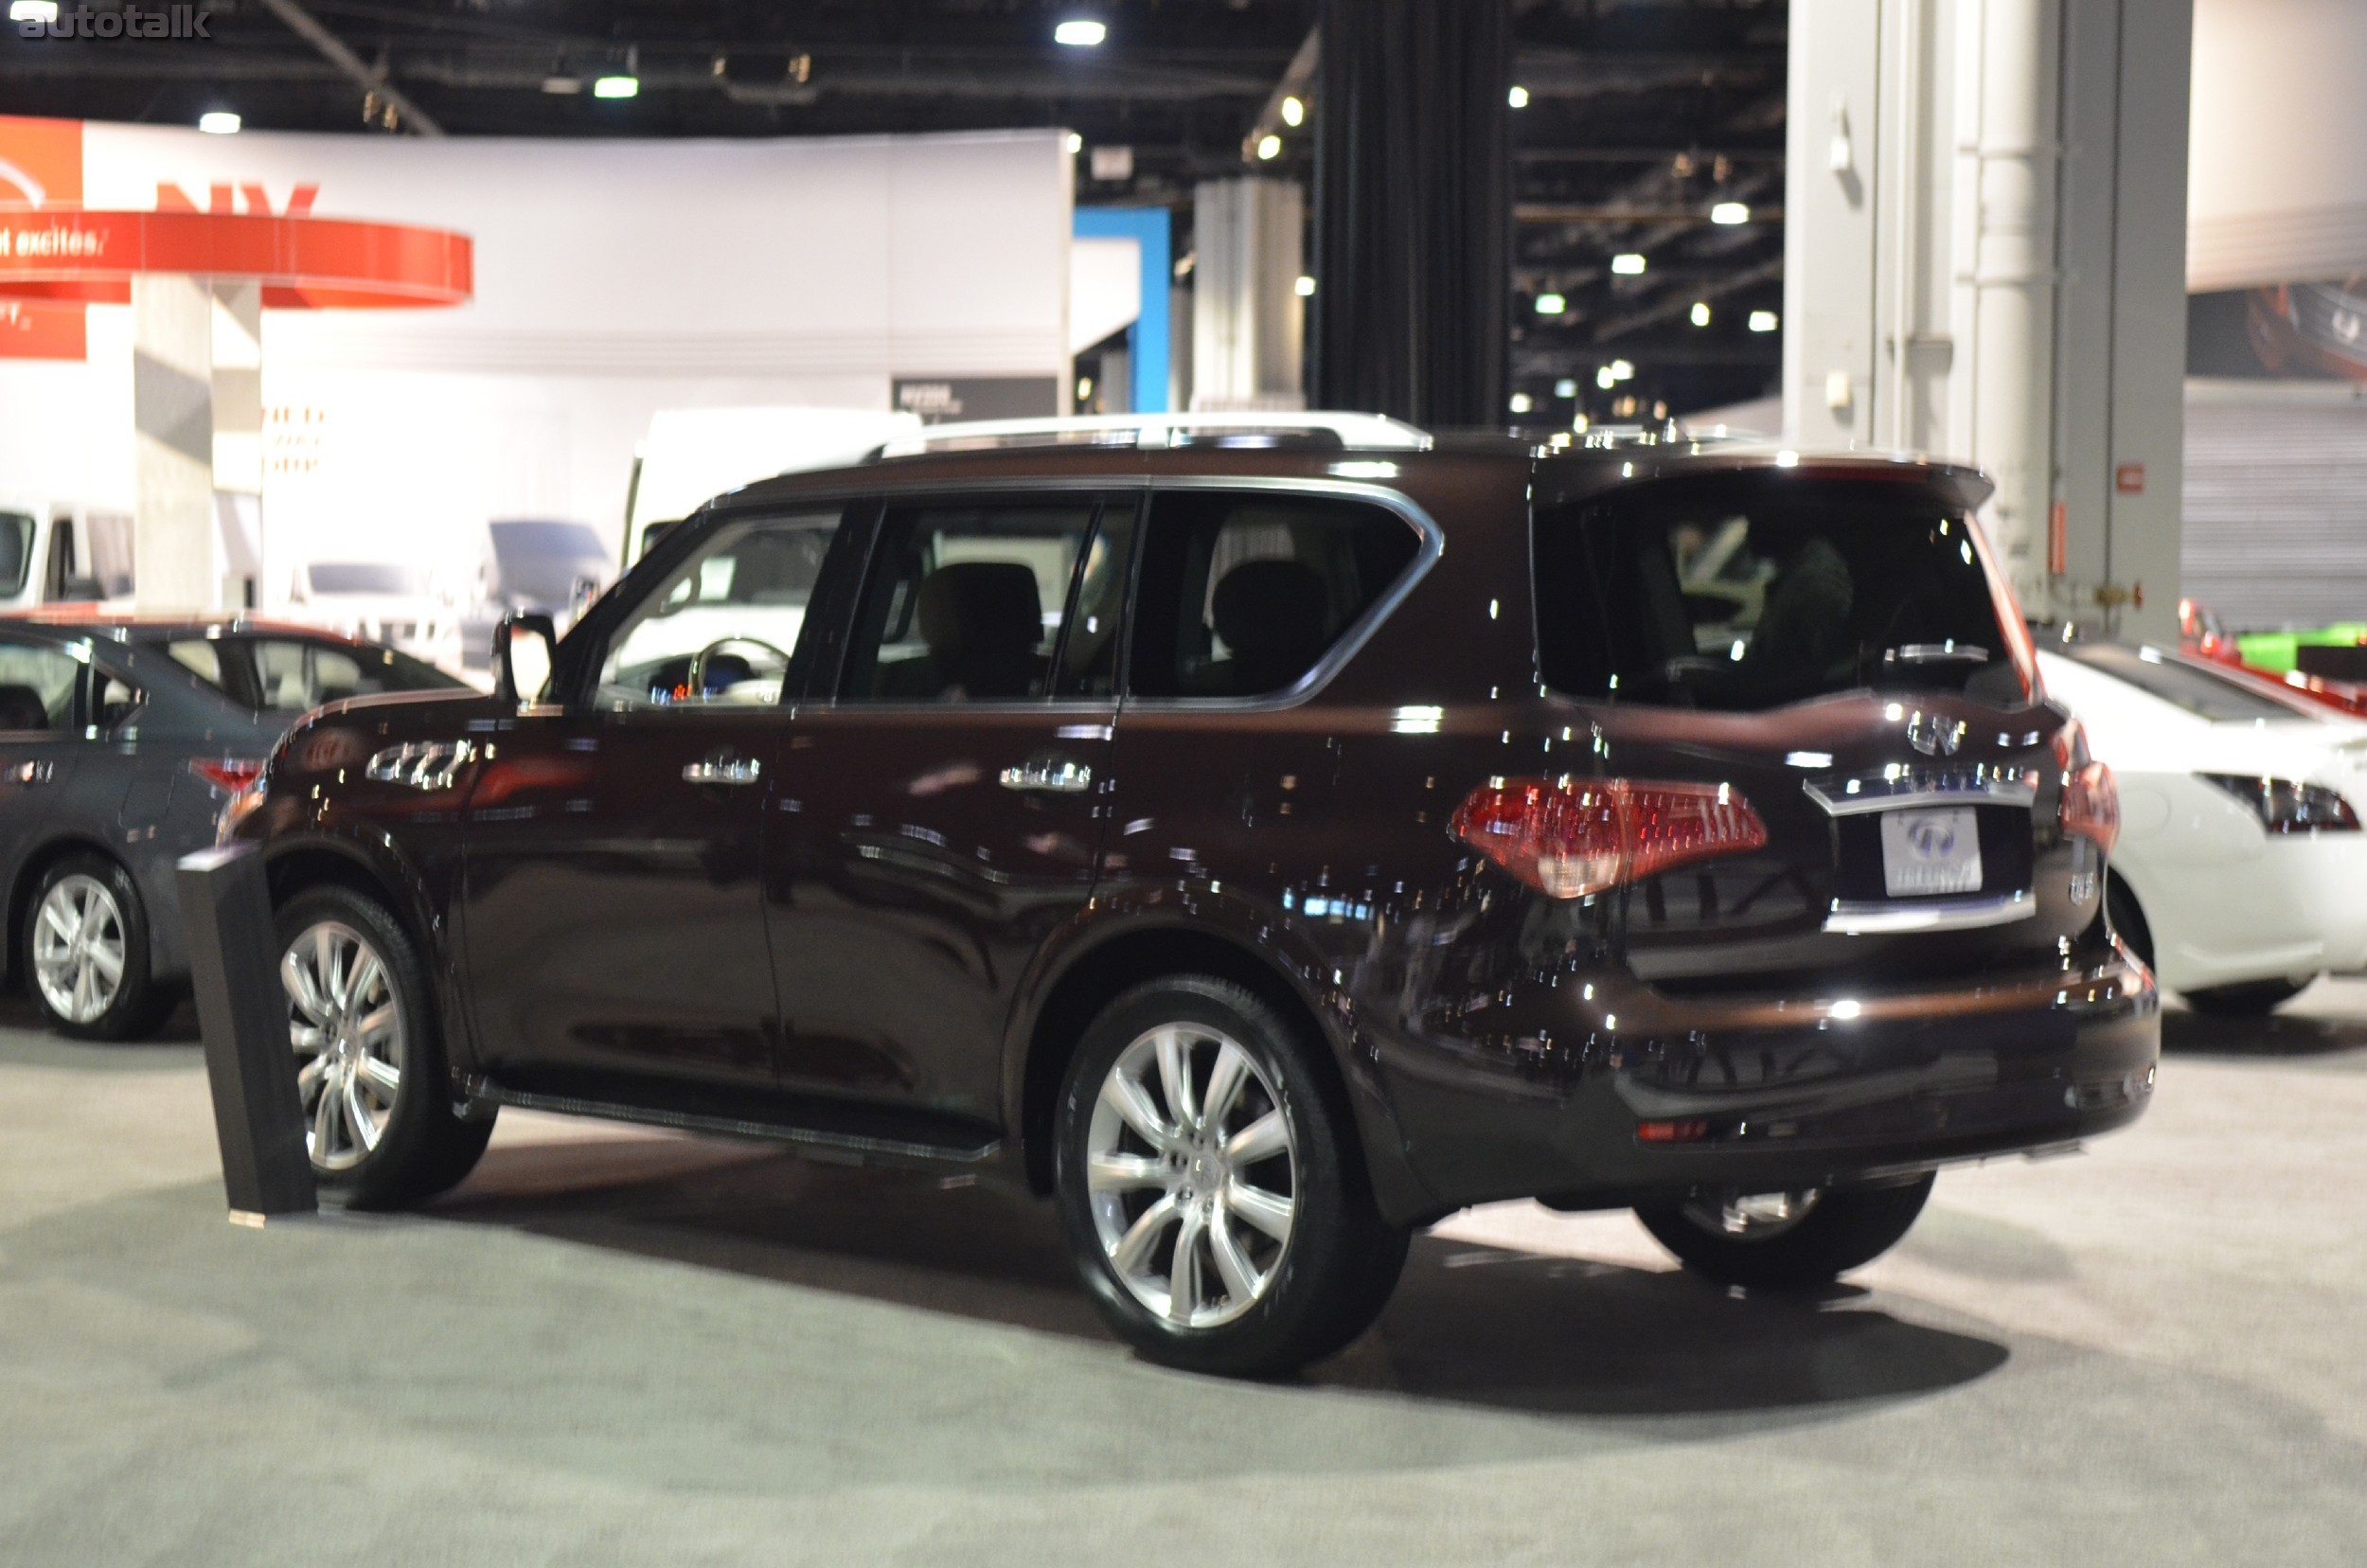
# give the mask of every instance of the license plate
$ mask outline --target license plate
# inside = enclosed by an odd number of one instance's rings
[[[1890,811],[1880,817],[1886,891],[1893,898],[1978,892],[1984,880],[1975,811],[1967,807]]]

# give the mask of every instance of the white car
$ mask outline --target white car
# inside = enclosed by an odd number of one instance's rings
[[[2109,866],[2108,911],[2124,939],[2198,1011],[2264,1014],[2323,973],[2367,970],[2367,839],[2359,813],[2367,808],[2367,722],[2282,693],[2274,683],[2177,652],[2087,642],[2042,649],[2039,661],[2047,691],[2083,722],[2093,755],[2109,764],[2118,782],[2122,829]]]

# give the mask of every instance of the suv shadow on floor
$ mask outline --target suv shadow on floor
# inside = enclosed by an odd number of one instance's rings
[[[1813,1299],[1732,1294],[1681,1274],[1422,1237],[1415,1238],[1400,1287],[1375,1332],[1299,1380],[1304,1385],[1397,1395],[1513,1411],[1584,1417],[1802,1416],[1863,1401],[1906,1399],[1974,1381],[2004,1364],[2007,1347],[1987,1338],[1900,1321],[1846,1285]],[[667,1137],[601,1139],[494,1147],[471,1181],[430,1211],[434,1216],[1081,1340],[1109,1341],[1061,1247],[1053,1208],[983,1186],[946,1191],[933,1179],[818,1166],[765,1150]]]
[[[2215,1017],[2180,1008],[2165,1008],[2162,1015],[2162,1048],[2165,1056],[2234,1060],[2281,1057],[2322,1057],[2362,1052],[2362,1062],[2367,1064],[2367,1020],[2286,1011],[2251,1018]]]

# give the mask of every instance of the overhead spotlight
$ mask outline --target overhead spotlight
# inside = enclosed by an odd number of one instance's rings
[[[560,96],[579,95],[584,87],[580,79],[569,76],[557,75],[544,78],[539,90],[545,95]]]
[[[1294,96],[1285,96],[1280,106],[1280,116],[1285,125],[1293,128],[1301,126],[1305,118],[1305,106],[1302,100]]]
[[[1739,225],[1749,223],[1751,215],[1748,205],[1738,202],[1722,202],[1713,205],[1710,212],[1711,223],[1721,225]]]
[[[55,0],[11,0],[7,17],[11,23],[46,25],[55,23],[59,15],[59,7]]]
[[[198,121],[198,129],[204,134],[222,135],[239,134],[242,128],[242,118],[238,113],[226,111],[214,111],[202,114]]]
[[[1059,45],[1077,47],[1090,47],[1101,45],[1107,38],[1107,27],[1098,20],[1076,19],[1059,23],[1054,29],[1054,42]]]
[[[629,75],[612,75],[597,78],[593,84],[594,97],[604,99],[627,99],[636,98],[640,89],[639,78]]]
[[[1567,303],[1564,295],[1557,292],[1538,294],[1534,303],[1535,312],[1540,315],[1559,315],[1567,310]]]
[[[1613,257],[1611,263],[1611,269],[1613,274],[1623,276],[1641,276],[1646,269],[1646,259],[1643,255],[1636,253],[1622,253]]]
[[[1070,132],[1066,138],[1066,146],[1068,152],[1073,155],[1082,151],[1084,148],[1084,139],[1079,133]]]
[[[1606,367],[1614,382],[1622,382],[1631,379],[1636,372],[1633,364],[1622,358],[1614,360]]]
[[[1509,411],[1516,415],[1524,415],[1532,411],[1534,401],[1528,393],[1514,393],[1509,400]]]
[[[1704,301],[1697,301],[1691,307],[1690,317],[1692,324],[1698,328],[1705,328],[1710,324],[1712,317],[1711,307]]]
[[[1554,392],[1556,398],[1568,399],[1575,397],[1579,390],[1577,382],[1574,379],[1564,378],[1556,383]]]
[[[1599,389],[1609,390],[1616,384],[1617,380],[1609,365],[1599,368],[1595,377],[1595,383]]]
[[[1269,134],[1259,140],[1256,147],[1256,152],[1259,159],[1269,161],[1278,156],[1282,147],[1281,138],[1275,134]]]
[[[1530,92],[1523,86],[1516,84],[1510,87],[1507,96],[1507,100],[1510,107],[1516,110],[1527,108],[1530,101]]]
[[[1296,294],[1301,298],[1311,297],[1316,291],[1316,280],[1312,276],[1302,275],[1296,278],[1294,286]]]
[[[1778,312],[1761,310],[1751,312],[1748,320],[1748,330],[1753,332],[1771,332],[1777,330],[1779,323]]]

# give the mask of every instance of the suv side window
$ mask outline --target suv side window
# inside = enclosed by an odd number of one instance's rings
[[[904,704],[1002,702],[1110,694],[1114,687],[1115,631],[1123,595],[1126,535],[1131,508],[1114,506],[1097,532],[1098,497],[1066,501],[892,506],[886,510],[848,650],[841,691],[847,700]]]
[[[807,623],[806,612],[845,509],[835,506],[826,509],[727,524],[714,532],[694,554],[652,584],[609,639],[599,676],[598,704],[614,708],[776,704]]]
[[[1191,490],[1159,493],[1153,502],[1144,545],[1129,686],[1137,697],[1243,699],[1277,694],[1297,685],[1398,579],[1419,554],[1420,536],[1405,519],[1369,503],[1319,496]]]
[[[83,665],[60,648],[18,643],[0,643],[0,733],[66,733],[73,725],[77,681]]]

